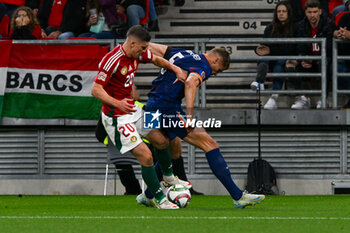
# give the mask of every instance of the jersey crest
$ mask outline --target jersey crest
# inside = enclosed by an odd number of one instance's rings
[[[128,70],[126,66],[122,67],[120,71],[122,75],[126,75],[128,71]]]

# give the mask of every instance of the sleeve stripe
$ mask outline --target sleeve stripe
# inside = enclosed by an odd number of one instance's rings
[[[120,51],[118,52],[108,59],[108,60],[105,65],[103,69],[108,72],[108,70],[112,67],[114,62],[122,56],[123,55]]]
[[[180,121],[184,122],[185,127],[184,127],[189,134],[189,129],[186,127],[187,123],[186,125],[187,122],[183,116],[178,112],[177,113],[178,118],[179,116]]]
[[[193,72],[189,74],[192,75],[192,74],[197,76],[197,77],[200,81],[200,86],[202,84],[203,80],[201,76],[202,75],[197,74],[199,73],[197,73]]]
[[[112,74],[115,73],[116,73],[118,67],[119,67],[120,62],[119,60],[112,73]]]

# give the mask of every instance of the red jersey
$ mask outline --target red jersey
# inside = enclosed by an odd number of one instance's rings
[[[141,54],[139,58],[131,58],[127,56],[121,45],[115,47],[112,51],[105,55],[99,65],[99,74],[95,77],[94,82],[103,86],[105,91],[111,96],[117,100],[121,100],[125,98],[131,98],[131,93],[135,75],[139,63],[146,63],[152,61],[154,55],[148,50]],[[117,109],[106,104],[103,104],[102,109],[103,113],[109,116],[115,116],[127,114]],[[134,104],[134,101],[131,102]]]
[[[67,2],[67,0],[54,0],[52,5],[51,10],[48,21],[48,26],[54,26],[58,28],[60,27],[63,17],[64,8]]]
[[[20,6],[24,6],[25,4],[25,0],[0,0],[0,2],[1,2],[14,5]]]
[[[312,43],[312,53],[315,55],[320,55],[321,53],[320,45],[317,43]],[[317,38],[318,26],[314,28],[311,27],[311,30],[312,38]]]

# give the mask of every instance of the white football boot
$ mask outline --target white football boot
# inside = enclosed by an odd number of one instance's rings
[[[234,202],[234,206],[238,208],[244,208],[247,206],[254,206],[254,205],[259,203],[265,199],[265,197],[264,195],[254,194],[250,194],[246,191],[244,191],[242,196],[239,200],[235,201]]]
[[[160,201],[160,202],[156,204],[157,208],[160,209],[179,209],[179,207],[175,204],[174,204],[171,202],[165,197]]]
[[[163,181],[159,182],[165,187],[169,187],[173,185],[179,184],[182,185],[188,189],[189,189],[193,186],[192,185],[190,182],[186,181],[184,181],[180,179],[176,176],[163,176]]]
[[[136,198],[137,203],[141,205],[145,205],[147,207],[154,207],[156,206],[154,198],[150,199],[146,197],[145,193],[140,193],[142,194],[139,194]]]

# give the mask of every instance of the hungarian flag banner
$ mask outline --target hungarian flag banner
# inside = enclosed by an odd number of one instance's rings
[[[4,100],[5,91],[6,83],[6,78],[8,69],[8,65],[11,49],[12,41],[0,41],[0,52],[1,50],[0,57],[0,118],[2,117],[2,113]]]
[[[19,44],[13,43],[9,57],[3,111],[3,117],[26,118],[42,118],[46,119],[55,118],[86,119],[98,119],[101,104],[98,100],[91,96],[91,90],[94,78],[98,72],[98,64],[103,57],[108,51],[108,46],[90,45],[52,45],[30,44]]]

